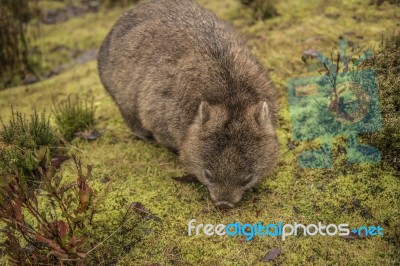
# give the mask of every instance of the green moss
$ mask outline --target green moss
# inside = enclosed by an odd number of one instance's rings
[[[390,163],[400,171],[400,132],[398,126],[400,122],[400,69],[399,65],[400,61],[400,34],[397,33],[384,40],[380,49],[375,52],[374,56],[363,64],[363,68],[367,69],[369,68],[375,70],[378,76],[380,104],[383,122],[383,130],[379,132],[369,134],[363,138],[367,142],[372,144],[380,148],[386,161]]]

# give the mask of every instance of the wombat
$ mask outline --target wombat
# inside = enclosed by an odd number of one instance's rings
[[[258,183],[271,172],[277,161],[279,147],[275,130],[277,115],[277,94],[266,72],[259,62],[253,57],[243,41],[230,25],[220,20],[211,12],[188,0],[160,0],[141,4],[123,15],[113,27],[101,47],[98,56],[98,65],[101,81],[118,106],[127,124],[135,134],[147,139],[153,138],[161,144],[178,153],[181,161],[189,173],[195,175],[199,181],[207,187],[214,204],[222,208],[232,208],[240,201],[244,192]]]

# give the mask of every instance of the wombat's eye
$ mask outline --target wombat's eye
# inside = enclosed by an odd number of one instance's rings
[[[245,186],[251,182],[254,176],[252,175],[247,176],[244,180],[243,179],[242,186]]]
[[[211,172],[210,171],[206,169],[205,171],[204,169],[204,175],[206,179],[207,179],[209,183],[213,183],[214,179]]]

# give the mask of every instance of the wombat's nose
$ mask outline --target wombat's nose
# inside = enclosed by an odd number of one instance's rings
[[[223,209],[230,209],[234,207],[234,205],[233,204],[229,202],[224,201],[222,202],[217,202],[216,205],[218,208]]]

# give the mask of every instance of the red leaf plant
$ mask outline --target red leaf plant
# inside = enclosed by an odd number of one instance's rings
[[[5,174],[0,177],[0,220],[4,226],[1,230],[5,237],[5,241],[0,246],[12,264],[21,265],[52,265],[56,264],[71,265],[83,265],[83,259],[86,254],[82,249],[85,238],[82,232],[86,224],[91,224],[93,215],[93,191],[88,182],[91,172],[91,167],[87,166],[87,171],[84,175],[79,159],[73,158],[78,171],[78,177],[75,183],[68,183],[62,182],[62,174],[52,165],[50,156],[45,156],[38,170],[42,176],[39,188],[33,189],[28,186],[25,177],[19,174]]]

